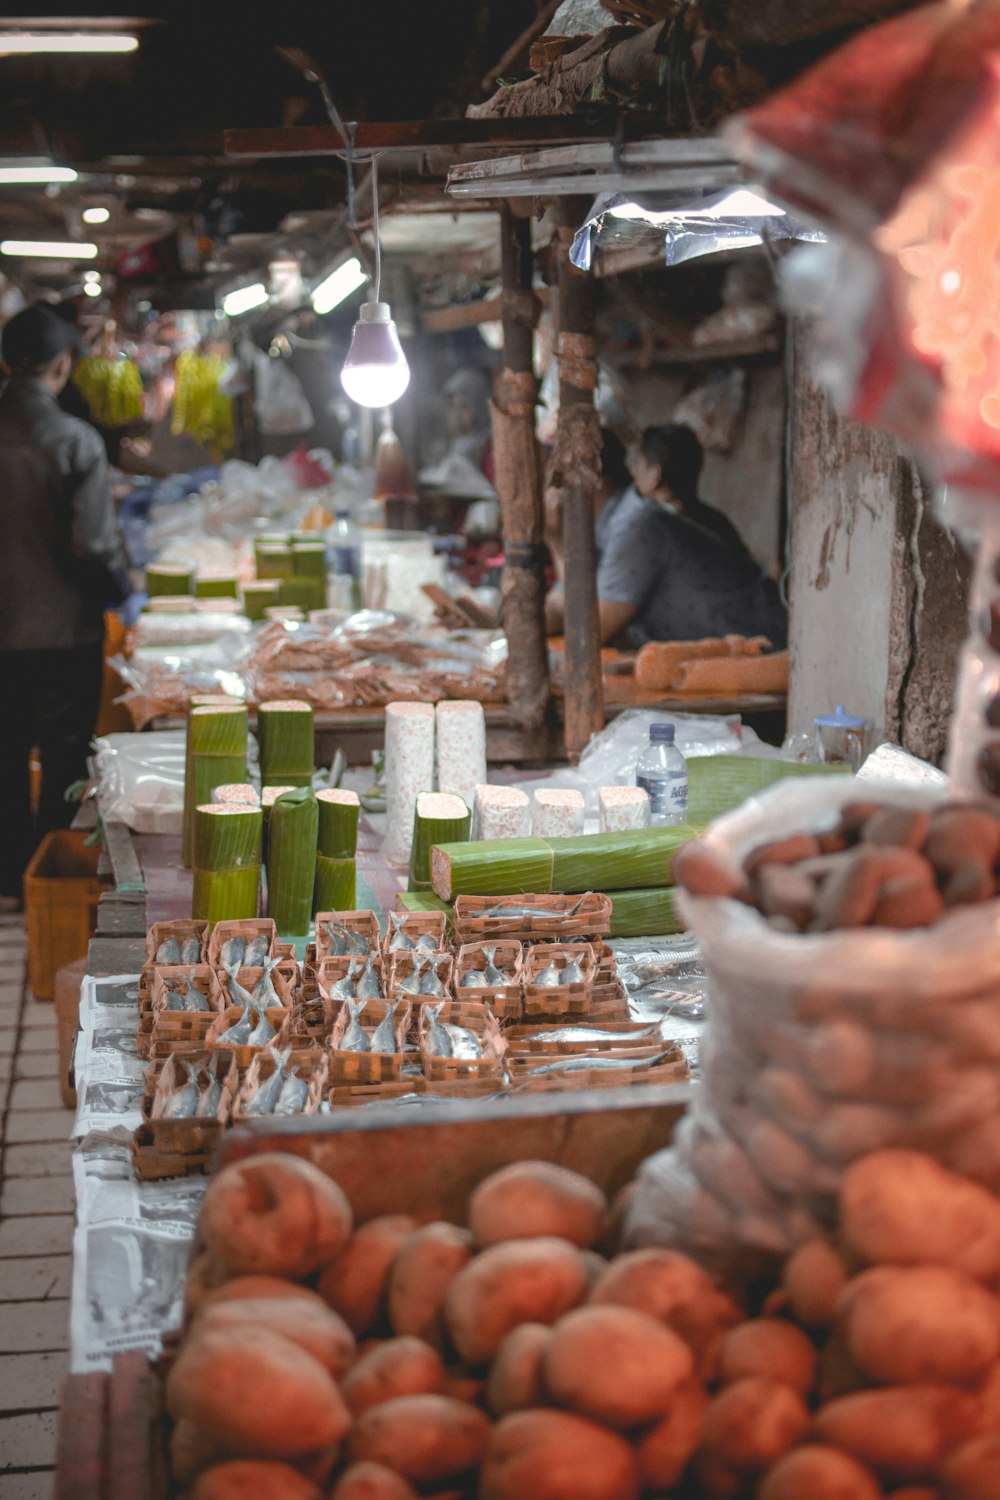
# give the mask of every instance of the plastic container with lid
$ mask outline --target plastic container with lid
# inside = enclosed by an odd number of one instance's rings
[[[864,758],[867,723],[864,718],[846,712],[843,705],[838,704],[833,714],[816,716],[813,721],[816,729],[816,743],[821,761],[828,763],[848,763],[856,773]]]

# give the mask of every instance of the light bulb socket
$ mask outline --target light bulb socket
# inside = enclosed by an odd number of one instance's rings
[[[370,301],[362,304],[359,310],[358,322],[381,324],[389,324],[393,322],[389,303],[378,301]]]

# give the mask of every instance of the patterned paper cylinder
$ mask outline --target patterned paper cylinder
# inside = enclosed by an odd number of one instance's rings
[[[410,857],[417,793],[433,788],[435,712],[432,704],[418,702],[392,702],[386,708],[385,770],[387,833],[384,852],[391,863],[406,864]]]
[[[584,826],[585,805],[582,793],[573,789],[544,788],[535,791],[532,818],[532,837],[540,838],[557,837],[569,837],[582,834]]]
[[[484,710],[480,702],[472,700],[439,701],[436,708],[436,762],[438,791],[460,796],[468,808],[472,807],[477,786],[486,781],[486,738]]]

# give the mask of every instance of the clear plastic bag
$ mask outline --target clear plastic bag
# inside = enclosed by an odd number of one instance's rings
[[[735,901],[680,895],[681,910],[699,942],[709,974],[708,1021],[702,1059],[702,1080],[672,1148],[649,1159],[640,1174],[627,1232],[632,1243],[672,1243],[733,1269],[734,1261],[752,1269],[757,1257],[779,1255],[833,1226],[840,1175],[852,1160],[873,1149],[895,1145],[929,1152],[947,1165],[1000,1189],[1000,900],[958,909],[929,928],[906,931],[872,928],[813,935],[785,935],[773,929],[755,909]],[[800,778],[777,786],[713,824],[705,840],[722,861],[737,865],[753,847],[791,833],[833,827],[842,805],[860,795],[852,780]],[[864,796],[892,805],[931,806],[943,800],[943,789],[868,782]]]
[[[96,770],[100,779],[103,812],[107,818],[124,823],[140,834],[180,834],[183,813],[185,758],[185,734],[183,730],[135,734],[112,734],[94,741]]]

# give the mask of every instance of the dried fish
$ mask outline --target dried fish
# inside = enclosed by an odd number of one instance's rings
[[[439,1019],[441,1013],[444,1008],[444,1000],[436,1006],[427,1006],[426,1011],[428,1022],[424,1039],[428,1050],[440,1057],[453,1057],[453,1046],[450,1034],[441,1023]]]
[[[398,1046],[394,1023],[395,1016],[401,1002],[398,996],[388,1009],[387,1014],[371,1036],[370,1049],[373,1053],[386,1054],[392,1054],[397,1052]]]
[[[592,1042],[602,1042],[626,1044],[631,1045],[658,1034],[660,1025],[656,1024],[635,1032],[626,1033],[574,1025],[570,1025],[534,1033],[530,1039],[533,1043]]]
[[[484,973],[486,986],[503,986],[506,982],[506,976],[495,964],[496,947],[483,949],[486,962]]]
[[[337,955],[367,956],[370,947],[368,939],[363,933],[358,933],[335,921],[330,921],[325,926],[331,942],[330,952]]]
[[[418,950],[429,953],[434,953],[438,951],[439,946],[437,941],[432,933],[427,932],[422,934],[416,939],[415,948]]]
[[[513,906],[498,904],[481,912],[474,913],[475,917],[497,918],[561,920],[578,914],[591,892],[589,892],[581,896],[575,904],[567,910],[522,906]]]
[[[346,974],[329,987],[328,994],[331,999],[346,1000],[356,997],[356,978],[361,969],[360,961],[352,960],[349,964]]]
[[[229,993],[232,1003],[247,1008],[252,1004],[252,996],[238,981],[238,976],[241,967],[237,962],[229,966],[224,966],[224,970],[227,976]]]
[[[553,958],[547,966],[536,975],[533,981],[535,985],[542,987],[558,987],[563,983],[561,971]]]
[[[564,985],[583,982],[584,977],[580,961],[572,957],[564,967],[560,976],[560,983]]]
[[[417,992],[422,995],[445,996],[446,990],[434,963],[429,961],[420,978]]]
[[[201,956],[201,944],[199,938],[193,935],[186,939],[181,949],[180,960],[183,964],[195,965],[199,963]]]
[[[199,1078],[206,1081],[199,1095],[195,1114],[199,1118],[215,1118],[217,1113],[222,1094],[222,1085],[217,1072],[209,1068],[204,1070],[199,1074]]]
[[[290,1115],[299,1113],[303,1111],[308,1100],[308,1083],[294,1070],[284,1078],[279,1099],[274,1111],[276,1115]]]
[[[274,986],[271,974],[281,960],[266,958],[262,966],[263,972],[253,991],[252,1003],[260,1007],[273,1008],[281,1006],[281,1001]]]
[[[459,988],[470,988],[475,987],[479,988],[486,987],[488,983],[486,971],[474,969],[469,971],[462,977]]]
[[[473,1032],[463,1027],[443,1022],[443,1030],[447,1033],[452,1045],[452,1057],[463,1060],[472,1060],[479,1059],[482,1055],[482,1048],[478,1039]]]
[[[390,928],[394,928],[388,949],[389,953],[412,950],[415,946],[414,942],[405,931],[406,915],[393,912],[389,914]]]
[[[265,1010],[256,1010],[252,1013],[257,1016],[257,1024],[248,1039],[248,1044],[255,1046],[266,1046],[273,1040],[276,1032]]]
[[[243,1045],[248,1043],[253,1027],[251,1009],[248,1003],[244,1008],[240,1018],[216,1037],[216,1044]]]
[[[243,962],[244,967],[262,967],[269,955],[270,939],[266,934],[259,934],[253,938],[247,946]]]
[[[155,952],[154,960],[156,964],[165,966],[178,965],[182,960],[182,949],[179,940],[173,936],[161,942]]]
[[[275,1061],[274,1069],[265,1082],[256,1091],[246,1106],[245,1113],[252,1116],[272,1114],[280,1098],[284,1081],[284,1071],[293,1049],[289,1047],[282,1052],[269,1048]]]
[[[169,983],[166,987],[166,998],[165,1009],[181,1012],[208,1012],[210,1008],[207,998],[194,984],[192,979],[179,983]]]
[[[429,959],[417,959],[410,974],[406,976],[399,982],[398,989],[400,993],[413,994],[421,994],[421,982],[429,965]]]
[[[187,1080],[182,1087],[170,1095],[164,1104],[160,1117],[166,1119],[183,1119],[193,1117],[198,1103],[199,1093],[197,1077],[187,1065],[179,1064],[187,1072]]]
[[[560,1072],[588,1071],[593,1069],[608,1070],[647,1070],[658,1066],[676,1056],[675,1050],[671,1048],[650,1058],[640,1059],[610,1057],[604,1054],[596,1055],[570,1056],[556,1060],[530,1070],[530,1077],[535,1077]]]
[[[358,998],[368,999],[381,997],[381,985],[375,969],[374,955],[369,953],[367,961],[358,979],[355,992]]]
[[[339,1043],[340,1050],[347,1051],[367,1052],[371,1049],[368,1035],[360,1024],[358,1018],[364,1007],[364,1002],[358,1003],[352,1000],[345,1001],[350,1020]]]
[[[246,939],[241,935],[237,934],[227,940],[221,947],[220,956],[223,967],[228,970],[232,966],[239,968],[243,966],[243,962],[246,950]]]

